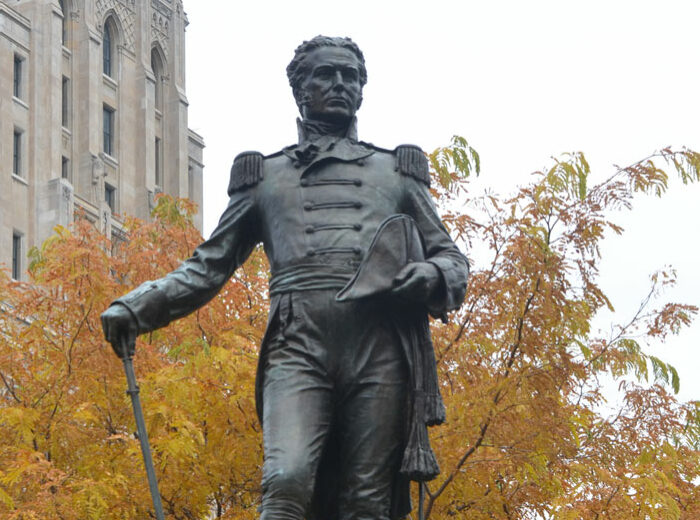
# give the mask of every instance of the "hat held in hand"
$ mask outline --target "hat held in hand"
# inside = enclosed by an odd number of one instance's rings
[[[390,290],[393,286],[393,280],[403,267],[409,263],[424,261],[425,255],[422,237],[413,218],[404,214],[397,214],[389,217],[381,223],[376,232],[365,256],[353,277],[336,295],[336,301],[352,300],[374,295]]]

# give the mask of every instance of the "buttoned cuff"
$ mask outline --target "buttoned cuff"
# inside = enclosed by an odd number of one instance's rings
[[[463,302],[466,291],[469,268],[468,261],[463,257],[464,263],[461,265],[452,258],[434,257],[425,260],[436,266],[442,278],[442,282],[441,291],[436,292],[428,304],[428,308],[432,316],[439,317],[444,320],[445,313],[459,308]]]
[[[146,282],[137,288],[124,296],[115,300],[112,305],[119,304],[125,306],[132,314],[135,318],[138,326],[138,333],[142,334],[165,326],[170,322],[170,318],[168,308],[168,299],[164,292],[158,288],[154,282]]]

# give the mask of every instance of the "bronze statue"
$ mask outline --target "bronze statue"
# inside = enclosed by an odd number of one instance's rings
[[[211,299],[261,241],[271,264],[269,324],[261,348],[256,387],[257,408],[263,428],[264,450],[262,520],[385,520],[402,518],[410,512],[409,480],[426,481],[440,472],[428,441],[426,426],[442,423],[445,411],[440,397],[427,315],[439,317],[460,306],[465,293],[469,266],[440,221],[429,191],[427,158],[417,146],[404,145],[390,151],[357,140],[355,113],[360,106],[367,77],[363,54],[351,39],[319,36],[299,46],[286,71],[300,112],[299,143],[267,156],[245,151],[234,159],[229,188],[230,201],[213,233],[180,267],[160,280],[148,282],[113,303],[103,315],[104,334],[121,357],[120,340],[133,344],[136,335],[158,328],[197,309]]]

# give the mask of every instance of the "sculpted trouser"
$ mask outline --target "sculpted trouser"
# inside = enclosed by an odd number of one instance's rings
[[[263,422],[265,457],[263,472],[262,520],[301,520],[305,518],[313,496],[319,462],[328,455],[324,449],[333,449],[334,468],[329,477],[337,479],[337,520],[389,520],[392,487],[398,471],[404,432],[407,380],[405,363],[400,344],[389,323],[383,316],[381,304],[374,302],[335,302],[336,290],[315,290],[281,295],[280,310],[270,325],[273,329],[263,362]],[[327,442],[332,437],[332,448]]]

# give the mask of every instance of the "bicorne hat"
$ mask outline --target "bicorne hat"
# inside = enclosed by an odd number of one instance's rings
[[[404,214],[397,214],[389,217],[380,224],[372,240],[366,255],[351,280],[336,295],[336,301],[354,300],[386,292],[392,289],[394,279],[404,266],[413,262],[421,262],[425,260],[425,255],[422,237],[413,218]]]

